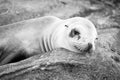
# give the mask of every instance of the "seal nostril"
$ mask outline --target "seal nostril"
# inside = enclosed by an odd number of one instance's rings
[[[92,48],[93,47],[91,43],[88,43],[88,46],[87,51],[90,52]]]

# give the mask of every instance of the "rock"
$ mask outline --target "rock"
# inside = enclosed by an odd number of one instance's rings
[[[57,80],[89,80],[104,80],[102,79],[111,80],[118,80],[119,78],[120,73],[118,64],[117,64],[112,60],[109,58],[102,57],[99,52],[97,52],[91,56],[87,57],[84,55],[77,54],[64,49],[58,49],[51,52],[46,53],[42,56],[34,56],[25,60],[15,63],[13,63],[1,66],[0,69],[0,79],[3,80],[50,80],[48,79],[52,80],[56,79]]]

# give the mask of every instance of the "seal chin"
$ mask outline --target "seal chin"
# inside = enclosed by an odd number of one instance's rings
[[[90,43],[89,42],[85,48],[84,48],[80,46],[75,45],[75,47],[74,45],[75,49],[77,49],[78,52],[83,53],[91,53],[95,50],[93,50],[93,45]]]

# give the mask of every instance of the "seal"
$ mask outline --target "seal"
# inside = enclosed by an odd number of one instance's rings
[[[64,20],[53,16],[43,16],[45,17],[36,18],[28,20],[26,20],[10,24],[6,25],[0,27],[0,65],[6,64],[7,63],[16,62],[37,54],[41,54],[45,52],[47,52],[53,50],[57,48],[64,48],[77,53],[81,53],[90,52],[94,50],[95,48],[95,44],[94,42],[97,37],[97,32],[93,23],[87,19],[80,17],[76,17]]]

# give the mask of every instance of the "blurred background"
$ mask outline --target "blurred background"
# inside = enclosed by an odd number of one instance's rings
[[[87,65],[88,66],[83,68],[75,71],[82,71],[83,69],[88,70],[89,67],[91,70],[89,71],[84,71],[82,72],[86,75],[82,76],[84,74],[79,74],[79,76],[78,75],[76,79],[72,79],[74,78],[74,76],[68,79],[67,78],[63,80],[119,80],[120,80],[120,0],[0,0],[0,26],[9,24],[24,20],[28,20],[28,19],[50,15],[58,17],[62,19],[65,19],[77,16],[83,17],[87,18],[93,22],[97,29],[98,33],[98,40],[96,44],[96,54],[93,55],[96,56],[95,59],[90,61],[91,64]],[[69,73],[68,71],[68,75],[71,75],[70,71]],[[80,76],[84,77],[82,78],[78,78]],[[90,67],[91,65],[93,69],[92,70]],[[71,68],[67,66],[67,68]],[[49,80],[47,79],[46,79],[44,80]],[[79,67],[75,68],[76,69]],[[90,72],[88,73],[85,72]]]

